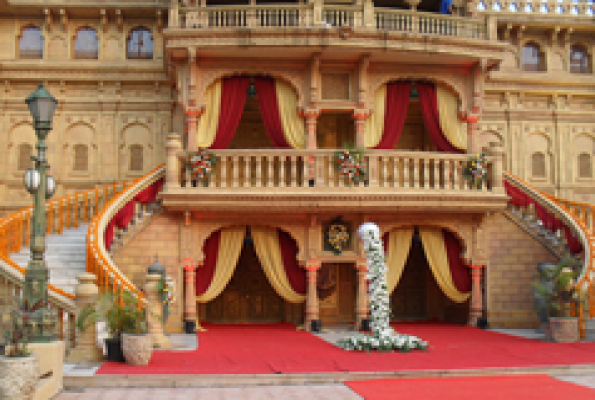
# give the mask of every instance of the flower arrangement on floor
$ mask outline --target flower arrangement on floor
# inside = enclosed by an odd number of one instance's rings
[[[336,255],[340,255],[344,248],[348,247],[351,240],[351,233],[347,225],[339,218],[332,221],[326,231],[325,240],[327,247]]]
[[[481,189],[483,183],[487,181],[487,160],[485,154],[481,153],[483,154],[476,155],[470,158],[465,165],[463,172],[463,178],[470,183],[473,188]]]
[[[365,223],[358,229],[358,234],[364,243],[366,249],[368,272],[367,276],[369,280],[368,295],[369,301],[371,334],[358,334],[338,341],[337,345],[346,350],[368,351],[372,350],[381,351],[391,351],[395,350],[405,352],[412,350],[426,350],[429,343],[415,336],[398,334],[389,326],[390,310],[389,297],[386,279],[387,268],[385,262],[383,247],[379,229],[375,224]]]
[[[346,149],[335,152],[334,157],[334,163],[339,175],[343,178],[346,185],[356,184],[365,180],[367,174],[363,165],[364,159],[364,154],[362,149],[347,148]]]
[[[215,154],[204,149],[200,148],[195,152],[188,152],[187,157],[187,168],[190,169],[192,179],[202,182],[203,187],[207,185],[209,177],[215,172],[217,161]]]

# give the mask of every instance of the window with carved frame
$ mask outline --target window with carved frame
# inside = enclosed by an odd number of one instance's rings
[[[143,149],[142,145],[135,144],[130,146],[130,171],[143,171]]]
[[[19,44],[19,58],[24,59],[43,59],[43,52],[44,42],[41,30],[39,27],[33,26],[29,26],[22,29]]]
[[[74,159],[73,166],[73,170],[77,172],[83,172],[88,170],[88,147],[83,144],[78,144],[73,147]]]
[[[538,152],[534,152],[531,157],[531,174],[533,178],[547,178],[546,169],[546,158],[544,153]]]
[[[152,34],[150,30],[146,28],[133,28],[130,32],[127,43],[127,59],[153,59],[153,43]]]
[[[592,171],[592,155],[588,153],[581,153],[578,157],[578,178],[593,178]]]
[[[18,146],[18,160],[17,167],[19,171],[24,171],[28,169],[34,167],[31,158],[30,158],[33,153],[33,146],[27,143],[23,143]]]
[[[78,30],[76,37],[74,41],[74,58],[79,59],[98,59],[99,51],[99,42],[96,30],[86,27]]]
[[[524,71],[537,72],[541,72],[546,70],[545,65],[545,55],[541,49],[539,45],[533,42],[529,42],[523,46],[522,53],[522,68]]]
[[[583,46],[579,45],[573,45],[570,49],[570,60],[569,69],[571,73],[583,73],[581,74],[589,73],[590,67],[590,61],[589,56],[586,50]]]

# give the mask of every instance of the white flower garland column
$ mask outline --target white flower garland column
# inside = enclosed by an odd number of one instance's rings
[[[307,288],[306,309],[305,327],[309,330],[316,331],[320,329],[319,312],[319,305],[317,293],[317,276],[320,265],[320,261],[312,259],[308,261],[306,268],[307,272],[307,280],[308,284]]]
[[[356,325],[357,329],[362,329],[367,328],[366,323],[368,316],[368,305],[367,282],[367,264],[365,260],[358,262],[356,267],[357,271],[358,281],[357,302],[356,313]]]
[[[386,277],[387,269],[384,257],[383,246],[378,226],[372,223],[363,223],[358,230],[358,235],[364,243],[367,256],[367,277],[369,281],[368,295],[369,301],[371,335],[365,334],[360,334],[338,341],[338,346],[346,350],[368,350],[390,351],[394,350],[405,351],[416,349],[424,350],[428,347],[428,343],[414,336],[396,334],[390,326],[390,309],[388,289]]]

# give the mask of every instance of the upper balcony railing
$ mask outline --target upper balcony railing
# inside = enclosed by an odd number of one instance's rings
[[[310,28],[314,27],[325,28],[364,28],[382,31],[403,32],[478,39],[486,39],[487,25],[484,18],[479,19],[444,15],[406,10],[383,8],[367,8],[363,6],[326,6],[317,10],[314,4],[294,5],[280,5],[183,7],[170,9],[169,28],[196,29],[240,28]]]
[[[477,10],[485,12],[496,12],[505,14],[510,13],[514,13],[534,16],[537,15],[544,15],[562,17],[583,17],[592,18],[595,14],[595,3],[591,0],[514,0],[510,1],[502,0],[479,0],[477,3]]]

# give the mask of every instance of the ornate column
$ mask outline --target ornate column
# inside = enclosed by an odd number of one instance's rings
[[[197,135],[198,119],[202,114],[204,110],[202,109],[189,109],[185,111],[186,119],[187,143],[187,150],[191,151],[195,151],[197,148]]]
[[[306,121],[307,137],[307,149],[311,150],[315,150],[317,147],[317,139],[316,135],[317,127],[318,110],[312,109],[304,111],[303,115]],[[308,159],[307,177],[306,181],[315,180],[315,173],[314,156],[310,156]]]
[[[319,306],[317,292],[317,277],[320,266],[320,261],[312,259],[307,262],[307,276],[308,280],[307,295],[305,327],[310,330],[316,332],[320,330],[319,310]]]
[[[366,260],[362,260],[357,263],[356,267],[357,271],[358,283],[357,299],[356,312],[356,328],[358,329],[369,330],[368,307],[367,280],[366,280],[367,270],[367,264]]]
[[[365,148],[365,140],[364,136],[365,132],[365,121],[369,114],[366,110],[356,109],[353,114],[355,121],[355,141],[356,147],[361,148]]]
[[[481,285],[482,279],[482,272],[485,265],[476,265],[472,264],[470,265],[472,276],[472,284],[471,305],[470,310],[469,325],[477,326],[478,319],[482,316],[483,304],[483,298]]]
[[[163,305],[159,297],[158,288],[159,282],[163,277],[159,274],[150,274],[146,276],[145,290],[146,298],[148,303],[147,308],[147,324],[148,332],[152,337],[153,343],[153,347],[160,348],[170,348],[171,344],[168,338],[164,335],[163,330],[162,316],[163,312]]]
[[[489,145],[490,153],[494,158],[492,166],[492,189],[494,193],[499,193],[504,194],[503,176],[504,164],[504,149],[499,143],[495,142],[491,142]]]
[[[179,135],[172,133],[167,137],[166,150],[167,157],[166,158],[166,176],[165,189],[166,191],[177,188],[180,188],[181,184],[180,168],[181,168],[180,162],[178,158],[178,154],[182,148],[181,139]]]
[[[183,266],[184,276],[185,293],[184,314],[184,329],[186,333],[194,333],[196,328],[197,313],[196,306],[196,265],[193,265],[192,260],[188,258],[183,260],[184,268]]]
[[[471,154],[475,154],[479,153],[481,149],[478,148],[477,137],[477,123],[479,120],[479,116],[470,116],[466,118],[467,124],[467,153]]]
[[[97,333],[95,323],[87,328],[84,332],[77,329],[76,344],[75,348],[70,350],[67,360],[72,363],[89,362],[95,362],[103,359],[103,355],[97,345]],[[75,298],[77,315],[81,315],[82,310],[90,306],[94,306],[98,299],[99,289],[95,284],[96,276],[90,273],[84,273],[76,277],[79,282],[75,290]]]

